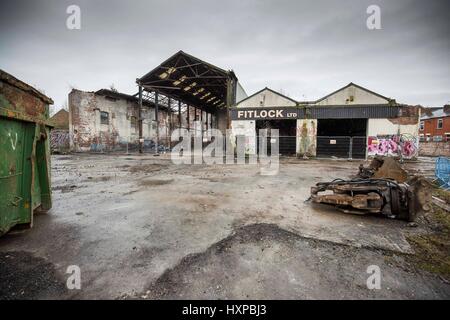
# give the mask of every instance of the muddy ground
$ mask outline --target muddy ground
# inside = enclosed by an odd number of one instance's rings
[[[166,299],[200,298],[213,299],[361,299],[409,299],[413,298],[446,299],[450,298],[450,287],[446,278],[423,268],[412,258],[417,250],[408,239],[432,232],[422,219],[414,229],[405,222],[373,216],[355,216],[338,212],[331,208],[305,203],[311,186],[320,181],[349,177],[357,172],[359,161],[282,159],[279,174],[274,176],[261,176],[258,167],[246,165],[173,165],[168,156],[155,157],[148,155],[101,155],[76,154],[52,157],[53,208],[46,214],[35,216],[34,228],[27,230],[13,231],[0,238],[0,299],[46,299],[50,298],[85,299],[119,299],[123,298]],[[81,271],[81,290],[66,289],[67,269],[71,265],[78,265]],[[381,271],[381,290],[369,290],[366,285],[369,265],[378,265]],[[425,160],[407,165],[411,171],[432,174],[433,162]]]

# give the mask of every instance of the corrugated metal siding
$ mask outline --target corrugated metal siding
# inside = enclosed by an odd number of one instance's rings
[[[340,119],[363,118],[390,118],[397,117],[399,112],[399,107],[397,106],[363,105],[365,106],[313,106],[305,108],[299,108],[299,118],[324,119]]]

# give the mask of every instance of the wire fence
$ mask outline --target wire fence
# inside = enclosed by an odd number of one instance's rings
[[[445,157],[439,157],[436,159],[435,174],[435,175],[441,187],[445,188],[446,189],[450,189],[450,159]]]

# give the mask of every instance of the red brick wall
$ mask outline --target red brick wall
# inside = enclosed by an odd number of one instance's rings
[[[424,130],[420,130],[418,134],[422,134],[426,137],[428,133],[431,137],[431,141],[433,136],[442,136],[444,141],[445,141],[445,133],[450,133],[450,117],[446,117],[442,118],[437,118],[422,120],[424,123]],[[438,119],[443,119],[443,125],[442,129],[437,129],[437,127]]]
[[[68,129],[69,127],[69,114],[67,110],[61,109],[54,115],[50,118],[50,121],[52,125],[56,128],[61,129]]]

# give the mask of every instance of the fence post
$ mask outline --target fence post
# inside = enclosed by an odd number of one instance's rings
[[[352,160],[353,142],[353,137],[348,137],[350,138],[349,153],[349,160]]]

